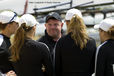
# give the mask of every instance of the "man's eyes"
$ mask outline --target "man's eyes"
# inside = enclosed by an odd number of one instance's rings
[[[53,26],[58,26],[58,24],[47,24],[50,26],[55,25]]]

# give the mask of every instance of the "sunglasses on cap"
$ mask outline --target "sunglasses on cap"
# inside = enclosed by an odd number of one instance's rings
[[[14,12],[14,16],[12,17],[8,23],[9,23],[13,22],[14,18],[18,15],[16,14],[18,13]]]

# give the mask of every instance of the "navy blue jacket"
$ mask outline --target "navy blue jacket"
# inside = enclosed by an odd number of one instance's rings
[[[10,51],[9,53],[9,48],[11,44],[10,42],[10,38],[9,38],[6,36],[2,34],[0,34],[0,70],[2,73],[6,73],[11,70],[13,70],[13,67],[10,61],[9,62]]]
[[[108,39],[110,40],[106,40],[108,41],[103,45],[100,47],[97,57],[97,61],[96,70],[96,76],[114,76],[113,72],[114,68],[113,70],[114,60],[114,40],[112,39]]]

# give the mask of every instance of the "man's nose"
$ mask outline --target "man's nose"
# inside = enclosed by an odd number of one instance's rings
[[[56,26],[54,25],[52,25],[51,28],[56,28]]]

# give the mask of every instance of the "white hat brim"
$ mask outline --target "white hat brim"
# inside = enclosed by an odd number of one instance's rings
[[[11,21],[14,21],[18,23],[19,23],[19,17],[17,16]]]
[[[94,24],[94,28],[95,30],[99,30],[100,26],[100,24],[96,24],[95,26]]]

